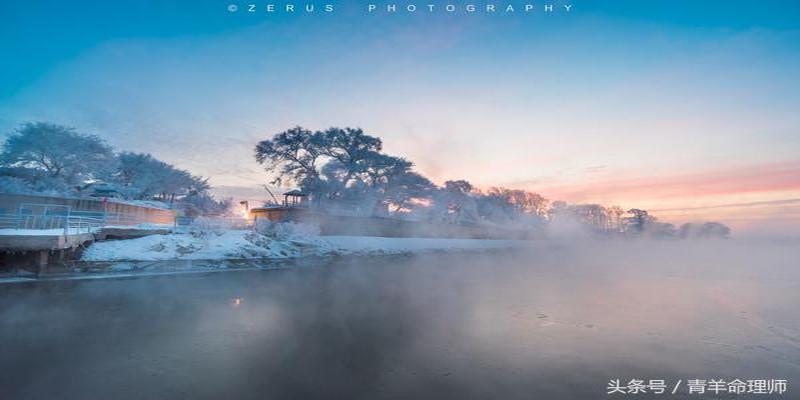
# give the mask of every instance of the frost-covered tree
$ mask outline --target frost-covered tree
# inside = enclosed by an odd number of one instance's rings
[[[560,229],[575,230],[584,234],[588,233],[602,235],[606,235],[613,232],[611,220],[611,211],[599,204],[571,204],[561,201],[555,201],[547,212],[548,220],[551,225],[556,226]]]
[[[0,172],[0,193],[27,194],[35,193],[36,191],[31,187],[30,182],[16,176],[12,176],[6,173]]]
[[[620,206],[614,205],[606,209],[609,224],[609,228],[612,233],[619,234],[625,231],[625,221],[623,217],[625,212]]]
[[[312,132],[301,127],[296,127],[275,135],[272,139],[260,141],[255,148],[255,160],[264,166],[267,171],[274,174],[273,184],[291,183],[299,186],[308,192],[319,193],[321,184],[318,164],[324,152],[323,148],[324,138],[322,132]]]
[[[320,145],[321,153],[332,159],[339,168],[341,174],[340,178],[346,186],[350,180],[355,179],[361,174],[367,173],[369,169],[381,156],[382,142],[379,138],[365,134],[361,128],[330,128],[319,134],[321,138]]]
[[[702,224],[690,223],[686,223],[680,226],[677,234],[682,238],[719,238],[723,239],[729,237],[731,230],[729,227],[721,223],[715,222],[707,222]]]
[[[205,193],[209,188],[207,179],[195,176],[188,172],[153,157],[149,154],[124,152],[118,155],[118,167],[114,176],[116,182],[127,196],[136,199],[153,199],[170,201],[178,197],[201,193]]]
[[[384,199],[391,212],[414,212],[416,208],[427,205],[426,199],[428,199],[435,187],[428,179],[417,173],[409,171],[406,171],[390,176],[386,186]]]
[[[479,200],[479,209],[481,216],[491,220],[493,215],[497,218],[514,220],[522,216],[535,216],[541,218],[545,217],[548,209],[549,201],[537,193],[523,190],[503,188],[501,187],[493,187],[480,196]]]
[[[69,187],[87,181],[106,178],[113,169],[115,161],[113,149],[97,136],[78,133],[72,128],[44,122],[25,123],[10,135],[3,144],[0,156],[0,164],[5,167],[14,169],[18,172],[27,171],[17,176],[21,179],[27,180],[30,185],[36,186],[38,182],[46,180],[58,187]]]
[[[644,233],[647,229],[649,224],[653,222],[654,218],[645,210],[639,209],[633,208],[635,209],[630,209],[626,212],[631,215],[625,218],[625,231],[629,233],[635,234],[639,234]]]
[[[256,161],[264,165],[266,170],[274,175],[273,184],[287,183],[298,186],[305,192],[310,193],[316,203],[337,207],[342,206],[357,212],[382,214],[390,211],[387,207],[401,209],[407,205],[409,200],[422,191],[432,188],[432,184],[421,176],[412,172],[413,163],[407,160],[382,153],[382,143],[380,139],[369,135],[359,128],[330,128],[324,131],[310,131],[299,126],[277,134],[270,139],[259,142],[255,149]]]
[[[445,192],[455,195],[460,196],[465,196],[472,192],[474,188],[472,184],[465,180],[449,180],[444,183],[443,188]]]
[[[479,221],[478,205],[476,199],[478,193],[474,193],[474,188],[472,184],[465,180],[449,180],[444,182],[443,186],[434,194],[433,201],[434,205],[431,211],[432,218],[450,223],[456,223],[460,224],[464,223],[471,224]]]
[[[653,219],[647,226],[645,233],[648,236],[654,238],[677,238],[677,231],[674,225],[670,223],[660,222]]]
[[[322,170],[323,181],[327,190],[323,195],[326,200],[333,203],[342,202],[369,213],[381,215],[401,211],[409,211],[408,207],[412,199],[424,196],[435,187],[429,180],[412,171],[413,164],[403,158],[391,156],[373,151],[364,151],[357,155],[348,166],[337,159],[333,159],[326,163]]]
[[[225,198],[218,200],[209,194],[204,192],[187,195],[178,202],[177,207],[183,211],[185,215],[190,217],[203,216],[230,216],[234,208],[234,202],[232,198]]]

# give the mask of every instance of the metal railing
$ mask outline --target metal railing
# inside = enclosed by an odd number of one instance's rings
[[[75,216],[67,216],[65,220],[65,234],[89,233],[105,226],[103,219],[99,218]]]
[[[58,230],[65,234],[90,233],[103,227],[116,226],[174,226],[176,220],[170,215],[165,215],[113,213],[100,211],[73,211],[69,206],[60,206],[32,204],[22,204],[16,214],[5,213],[0,215],[0,229],[35,231]]]
[[[59,230],[66,234],[89,233],[98,228],[105,226],[102,218],[66,215],[29,215],[7,214],[0,214],[0,229],[22,230],[27,231],[35,230],[36,231]]]
[[[40,204],[22,204],[16,213],[0,213],[0,230],[33,231],[61,231],[52,233],[68,234],[91,233],[103,228],[116,227],[162,228],[167,227],[181,231],[196,229],[211,229],[215,230],[230,229],[247,229],[252,227],[253,220],[243,217],[217,216],[207,216],[194,218],[165,213],[122,213],[84,210],[76,211],[67,206]],[[20,232],[0,232],[15,234],[31,234]]]
[[[34,229],[38,230],[61,229],[64,227],[64,217],[59,216],[41,215],[29,215],[7,214],[2,214],[0,217],[0,229],[16,229],[29,230]]]

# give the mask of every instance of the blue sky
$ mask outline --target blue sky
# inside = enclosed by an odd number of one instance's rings
[[[524,14],[424,12],[368,15],[363,2],[314,2],[336,4],[334,14],[227,13],[229,2],[245,7],[246,1],[163,1],[59,2],[1,1],[0,132],[8,132],[25,120],[49,120],[101,135],[119,149],[147,152],[208,177],[219,186],[254,187],[267,180],[250,155],[255,141],[297,124],[313,129],[354,124],[384,138],[387,151],[411,158],[422,172],[438,181],[464,177],[481,186],[498,184],[541,191],[551,197],[656,208],[699,207],[800,197],[800,185],[772,185],[770,190],[754,189],[750,183],[733,183],[726,193],[693,197],[682,187],[702,176],[718,178],[748,170],[766,171],[757,181],[770,178],[769,165],[790,166],[800,161],[800,1],[552,1],[554,5],[573,4],[572,12]],[[643,179],[661,179],[675,186],[674,193],[652,195],[628,190],[624,197],[598,188]],[[497,1],[492,4],[522,6],[526,1]]]
[[[55,65],[107,41],[129,39],[153,39],[205,35],[218,35],[264,23],[285,24],[295,23],[301,16],[278,13],[269,17],[224,13],[224,7],[229,4],[246,5],[248,1],[203,0],[197,1],[170,1],[136,0],[58,2],[37,0],[5,0],[0,5],[0,15],[3,19],[0,30],[3,40],[0,45],[4,57],[0,95],[7,97],[44,74]],[[796,30],[800,27],[800,3],[790,0],[782,1],[674,0],[643,1],[639,0],[583,0],[567,1],[559,0],[548,3],[574,4],[576,14],[610,20],[629,20],[643,23],[695,29],[741,31],[757,29]],[[346,20],[358,24],[363,7],[357,2],[282,2],[302,4],[333,4],[337,7],[336,18],[347,15]],[[510,4],[514,5],[532,3],[523,1],[499,2],[421,2],[405,1],[394,4]],[[337,25],[340,21],[317,18],[313,25]],[[525,42],[527,38],[521,35],[507,37],[510,42]],[[542,24],[542,18],[525,17],[530,24]]]

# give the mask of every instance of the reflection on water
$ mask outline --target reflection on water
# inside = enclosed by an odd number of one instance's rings
[[[115,280],[46,282],[0,286],[0,384],[4,398],[450,398],[604,398],[608,379],[782,378],[795,383],[800,382],[800,273],[796,246],[713,242],[700,244],[664,243],[536,244],[530,251],[508,254],[369,258],[315,263],[318,267],[199,275],[177,275]]]

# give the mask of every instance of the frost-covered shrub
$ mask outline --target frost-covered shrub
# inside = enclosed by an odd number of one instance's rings
[[[24,180],[20,178],[9,176],[0,176],[0,193],[19,194],[30,194],[34,192],[28,183]]]
[[[0,168],[0,193],[17,194],[46,195],[61,196],[74,194],[74,190],[69,186],[60,180],[49,176],[39,177],[31,175],[30,176],[22,174],[18,176],[12,174],[17,173],[22,169],[17,169],[9,173],[10,169],[6,168]]]
[[[320,232],[319,228],[317,225],[306,223],[294,223],[290,222],[278,223],[267,220],[257,220],[253,230],[260,234],[272,238],[281,240],[303,238],[318,236]]]
[[[218,236],[231,229],[229,221],[222,219],[203,217],[197,217],[189,227],[188,231],[192,236],[199,237],[206,237],[212,235],[216,235]]]

